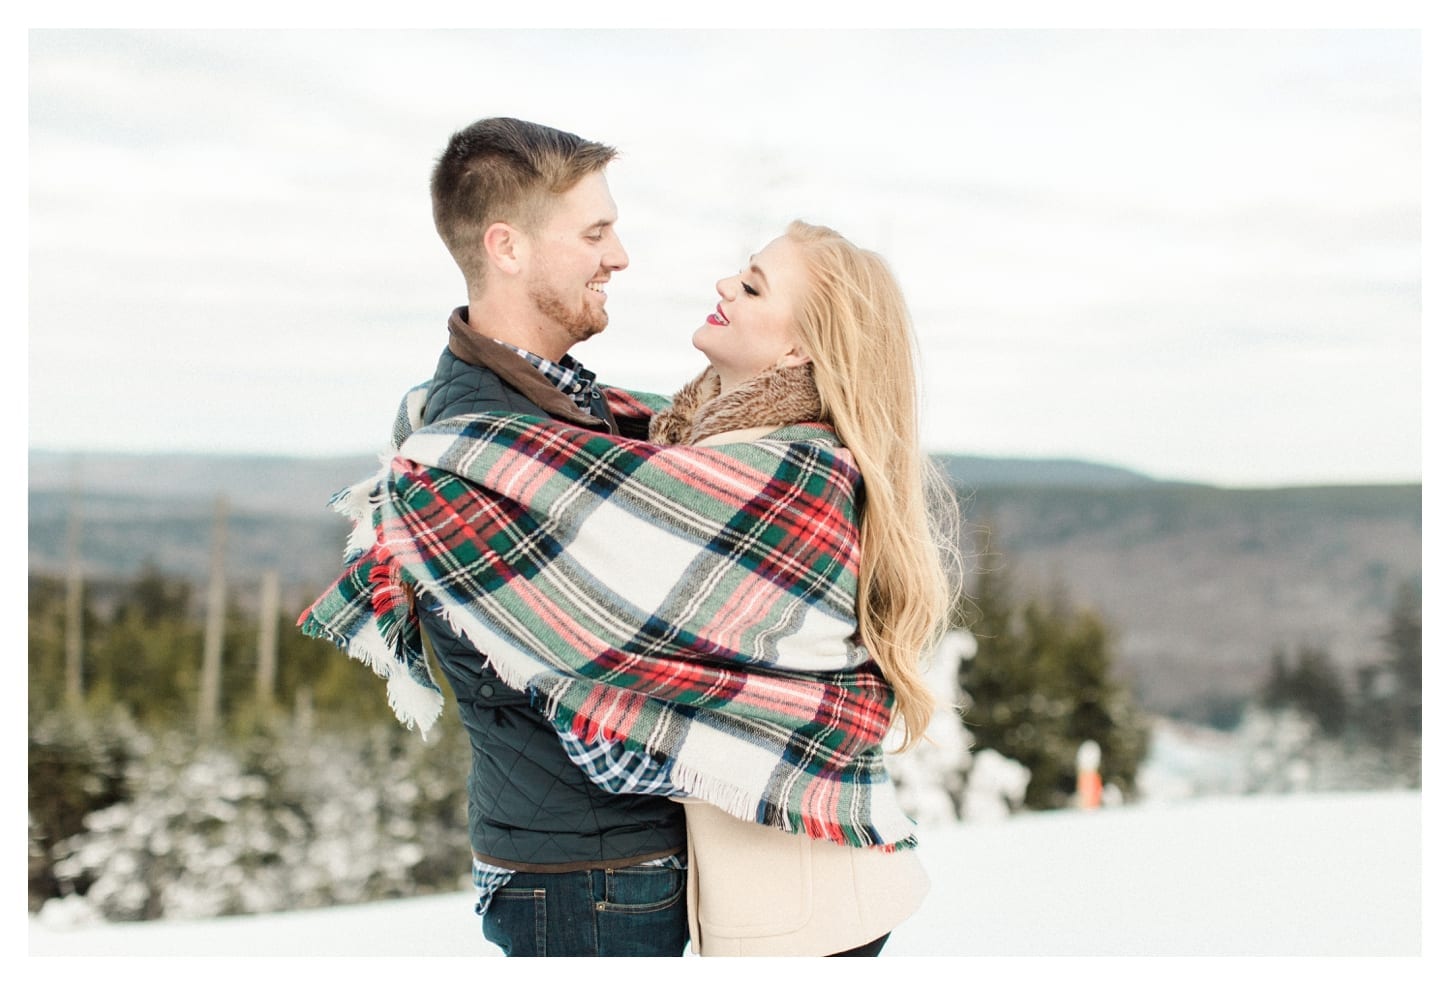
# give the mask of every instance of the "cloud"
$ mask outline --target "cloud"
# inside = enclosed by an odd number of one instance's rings
[[[1098,456],[1162,475],[1191,463],[1198,475],[1281,481],[1323,474],[1351,421],[1385,435],[1361,474],[1402,477],[1418,471],[1419,57],[1415,32],[735,31],[32,31],[30,52],[30,441],[37,446],[266,449],[284,438],[321,452],[372,450],[401,390],[430,372],[448,309],[463,302],[461,280],[433,232],[426,193],[430,165],[453,129],[491,113],[539,119],[622,147],[609,173],[632,263],[611,291],[611,329],[578,354],[610,379],[669,390],[702,365],[687,336],[714,302],[713,284],[797,216],[827,223],[886,255],[904,284],[927,356],[930,406],[972,412],[972,427],[927,425],[936,448]],[[1257,386],[1277,375],[1304,391],[1236,441],[1222,434],[1259,395],[1231,358],[1258,360]],[[1143,435],[1145,413],[1176,422],[1171,435]],[[107,408],[102,426],[81,410],[91,400]]]

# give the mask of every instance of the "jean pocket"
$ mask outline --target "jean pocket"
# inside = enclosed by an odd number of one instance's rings
[[[614,956],[653,956],[680,957],[688,943],[688,926],[685,893],[685,872],[679,869],[638,866],[606,871],[604,899],[595,903],[595,921],[603,954]]]
[[[483,933],[486,939],[498,946],[506,956],[542,956],[547,954],[546,890],[542,888],[525,889],[504,887],[496,892],[483,918]]]
[[[686,874],[684,870],[659,866],[632,866],[605,871],[604,898],[596,904],[599,911],[646,913],[668,909],[678,904],[683,898]]]

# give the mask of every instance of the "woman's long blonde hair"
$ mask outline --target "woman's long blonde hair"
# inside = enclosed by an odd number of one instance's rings
[[[796,220],[785,235],[799,247],[810,276],[811,287],[797,315],[797,327],[813,368],[825,415],[853,457],[863,477],[865,496],[860,508],[861,552],[857,607],[860,636],[895,692],[894,716],[904,728],[904,749],[922,737],[937,702],[922,675],[922,664],[940,640],[959,587],[955,501],[944,479],[920,448],[914,335],[903,293],[882,257],[852,244],[835,230]]]

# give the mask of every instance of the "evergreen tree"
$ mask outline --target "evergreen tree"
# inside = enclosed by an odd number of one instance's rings
[[[979,745],[1025,765],[1031,773],[1024,804],[1032,808],[1060,807],[1068,803],[1076,786],[1076,753],[1083,742],[1093,740],[1102,748],[1102,778],[1131,797],[1135,790],[1136,770],[1147,753],[1148,729],[1127,688],[1114,678],[1111,636],[1102,620],[1090,610],[1072,608],[1066,599],[1015,601],[1006,571],[997,570],[978,577],[971,605],[959,606],[959,616],[973,615],[969,625],[978,642],[977,656],[963,668],[962,687],[971,700],[962,717]]]
[[[1388,756],[1388,768],[1395,775],[1415,786],[1420,783],[1421,765],[1423,696],[1421,602],[1418,586],[1408,583],[1400,586],[1382,641],[1385,647],[1384,653],[1360,669],[1356,726],[1372,746]]]
[[[1287,653],[1282,646],[1278,646],[1271,652],[1269,676],[1260,690],[1260,702],[1264,707],[1276,710],[1286,707],[1290,704],[1292,690],[1291,675]]]
[[[1417,587],[1404,583],[1397,591],[1396,602],[1391,614],[1389,627],[1383,638],[1388,650],[1387,665],[1395,686],[1394,719],[1395,731],[1401,734],[1419,736],[1422,732],[1422,690],[1423,684],[1421,599]]]
[[[134,579],[124,588],[118,603],[115,618],[118,622],[133,618],[139,625],[151,627],[166,621],[186,617],[191,613],[192,585],[184,579],[169,577],[153,564],[148,561]]]
[[[192,583],[147,564],[131,580],[105,587],[106,602],[97,609],[92,600],[101,592],[88,592],[84,626],[86,645],[86,709],[94,716],[120,710],[146,728],[161,728],[194,720],[203,629]],[[392,722],[383,684],[366,666],[349,658],[330,643],[303,635],[291,625],[296,610],[288,607],[278,638],[276,712],[290,712],[298,691],[306,688],[320,723],[358,724]],[[65,594],[62,580],[32,575],[29,585],[29,709],[32,722],[63,704]],[[221,694],[223,726],[240,735],[265,725],[263,711],[254,708],[258,629],[255,618],[237,603],[254,585],[235,585],[227,609]]]
[[[1299,652],[1293,679],[1293,686],[1297,705],[1314,718],[1325,735],[1335,738],[1344,732],[1348,711],[1348,702],[1339,674],[1326,650],[1316,647],[1303,647]]]
[[[1304,645],[1299,647],[1291,667],[1282,648],[1276,648],[1272,654],[1269,674],[1260,690],[1260,702],[1270,710],[1293,709],[1309,717],[1324,736],[1337,737],[1344,733],[1349,717],[1349,702],[1342,682],[1328,652],[1322,648]]]
[[[28,707],[30,726],[34,728],[38,716],[61,705],[64,691],[64,654],[65,588],[61,579],[32,574],[28,582]]]

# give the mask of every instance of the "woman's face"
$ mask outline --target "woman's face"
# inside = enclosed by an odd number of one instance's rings
[[[808,276],[799,246],[787,238],[780,236],[751,258],[749,266],[742,272],[717,282],[716,289],[721,299],[715,310],[693,334],[693,345],[706,355],[721,377],[722,392],[733,388],[773,366],[803,365],[807,360],[794,325],[799,303],[808,289]]]

